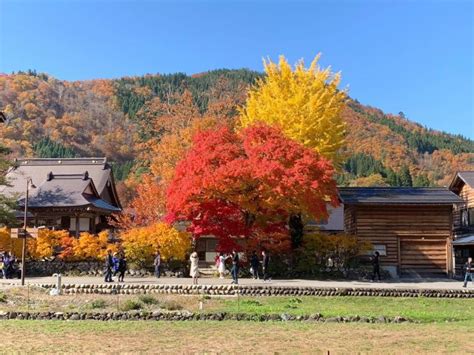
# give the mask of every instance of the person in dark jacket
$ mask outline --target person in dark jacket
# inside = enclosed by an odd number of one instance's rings
[[[269,273],[269,266],[270,256],[268,251],[264,249],[263,251],[262,249],[262,262],[263,274],[264,282],[272,280],[271,279]]]
[[[238,284],[238,280],[239,264],[239,256],[236,250],[233,250],[232,253],[232,265],[231,274],[233,279],[232,284]]]
[[[381,279],[380,272],[380,268],[379,259],[380,255],[378,251],[375,251],[374,256],[373,255],[371,262],[372,260],[373,271],[372,280],[375,280],[376,274],[378,277],[379,282]]]
[[[111,250],[108,250],[107,255],[105,259],[105,282],[113,282],[112,277],[114,262],[112,252]]]
[[[11,264],[11,260],[10,256],[8,252],[5,252],[4,256],[3,257],[3,269],[2,269],[5,280],[10,278],[9,271],[11,267],[10,264]]]
[[[121,253],[118,260],[118,270],[119,274],[118,278],[118,282],[124,282],[124,276],[127,268],[127,264],[125,256],[123,253]]]
[[[470,256],[467,261],[464,265],[465,276],[464,281],[463,287],[467,287],[468,280],[469,278],[474,285],[474,281],[472,275],[472,259]]]
[[[257,254],[254,250],[251,257],[251,262],[252,274],[254,279],[259,279],[259,272],[260,262],[258,258]]]

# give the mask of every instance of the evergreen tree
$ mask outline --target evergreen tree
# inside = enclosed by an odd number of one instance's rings
[[[393,187],[399,186],[401,185],[400,178],[392,169],[388,169],[387,172],[387,183],[391,186],[395,186]]]
[[[32,146],[35,151],[38,158],[70,158],[77,157],[73,149],[66,147],[59,143],[52,141],[49,137],[45,137]]]
[[[425,174],[420,174],[414,178],[413,186],[418,187],[428,187],[432,185],[427,175]]]
[[[399,173],[399,179],[400,177],[399,183],[400,181],[400,186],[403,186],[408,187],[413,186],[412,176],[411,175],[409,169],[407,165],[403,165]]]

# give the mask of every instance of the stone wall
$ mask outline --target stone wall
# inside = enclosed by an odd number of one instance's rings
[[[297,316],[284,313],[282,314],[267,314],[263,315],[242,313],[228,313],[224,312],[214,313],[194,313],[187,311],[155,311],[151,312],[141,311],[117,312],[23,312],[8,311],[10,312],[0,312],[0,320],[59,320],[78,321],[83,320],[110,321],[114,320],[119,321],[206,321],[252,321],[263,322],[267,321],[280,322],[292,321],[299,322],[349,323],[349,322],[372,323],[395,323],[410,322],[412,321],[401,316],[391,317],[380,316],[378,317],[361,317],[357,316],[345,317],[325,317],[319,313],[310,315],[301,315]]]
[[[62,294],[166,294],[201,295],[248,296],[252,297],[259,296],[369,296],[392,297],[420,297],[443,298],[474,298],[474,289],[409,289],[365,288],[342,288],[308,287],[268,286],[238,285],[194,285],[146,284],[64,284],[62,287]],[[30,286],[36,286],[48,289],[54,288],[55,284],[33,284]]]

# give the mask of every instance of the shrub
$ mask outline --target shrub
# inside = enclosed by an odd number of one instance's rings
[[[101,309],[106,308],[107,304],[108,303],[104,300],[102,299],[98,299],[93,301],[92,301],[90,305],[90,308],[95,309]]]
[[[180,232],[165,223],[160,222],[146,227],[133,228],[122,233],[121,237],[128,261],[135,262],[142,267],[152,264],[155,253],[159,249],[163,260],[168,260],[171,258],[178,260],[184,260],[186,254],[190,248],[191,244],[191,240],[188,233]]]
[[[143,303],[143,304],[150,305],[155,305],[159,303],[159,301],[155,298],[151,296],[147,295],[143,295],[139,296],[139,301]]]
[[[139,301],[133,300],[131,300],[130,299],[121,304],[120,309],[123,311],[139,310],[143,308],[143,304]]]
[[[85,233],[81,233],[78,239],[73,238],[72,245],[72,257],[77,260],[100,260],[104,259],[107,254],[107,250],[110,249],[114,252],[118,250],[118,246],[114,244],[108,242],[108,231],[104,231],[96,235],[91,234],[86,232]]]
[[[86,232],[80,234],[79,238],[75,238],[70,236],[68,231],[62,230],[56,231],[45,229],[41,229],[38,234],[38,238],[28,240],[28,253],[30,257],[37,260],[51,257],[56,255],[60,258],[66,260],[100,260],[106,257],[108,248],[113,251],[117,251],[117,245],[108,242],[108,231],[101,232],[97,236]]]
[[[171,311],[180,310],[184,308],[180,305],[180,304],[175,301],[165,301],[160,304],[161,309],[162,308]]]
[[[41,229],[38,233],[38,237],[34,239],[28,239],[28,252],[30,256],[34,259],[40,259],[47,258],[51,257],[55,255],[60,251],[61,247],[61,243],[62,239],[69,236],[69,232],[64,230],[60,230],[56,231],[47,229]]]
[[[356,236],[350,235],[343,233],[334,234],[312,233],[304,235],[303,246],[297,252],[297,260],[294,271],[298,274],[308,274],[315,275],[322,271],[327,269],[338,272],[344,272],[351,268],[353,262],[356,257],[365,251],[369,249],[369,244],[358,241]]]
[[[6,228],[0,228],[0,250],[4,251],[8,251],[12,253],[17,256],[21,255],[22,247],[22,240],[20,239],[12,239],[11,237],[10,230]]]

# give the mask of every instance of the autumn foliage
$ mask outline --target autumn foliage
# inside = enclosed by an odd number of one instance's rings
[[[202,132],[194,137],[193,145],[182,161],[177,164],[175,177],[167,190],[167,220],[172,223],[179,221],[190,221],[189,231],[196,237],[212,234],[218,237],[221,250],[235,247],[235,238],[253,239],[266,238],[276,234],[284,237],[274,239],[284,247],[289,247],[288,232],[284,230],[289,217],[293,213],[301,214],[305,217],[319,219],[327,217],[326,203],[337,204],[336,184],[333,178],[334,170],[331,163],[316,152],[288,138],[275,128],[260,124],[244,129],[237,133],[226,127]]]
[[[75,260],[79,261],[88,260],[102,260],[106,256],[107,250],[118,251],[118,245],[114,243],[110,243],[108,239],[108,231],[101,232],[97,236],[86,232],[80,234],[79,238],[71,237],[68,231],[60,230],[54,230],[43,229],[38,232],[38,237],[34,239],[28,239],[27,246],[27,252],[30,259],[39,260],[47,258],[57,257],[63,260]]]
[[[346,93],[338,89],[340,81],[340,75],[331,73],[330,68],[322,69],[318,66],[319,54],[306,70],[303,61],[298,62],[293,70],[291,66],[282,55],[278,64],[268,61],[264,61],[266,76],[258,80],[256,85],[249,90],[245,107],[241,111],[240,123],[245,127],[257,122],[262,122],[281,128],[285,135],[315,150],[321,155],[335,162],[340,162],[340,151],[344,143],[345,127],[341,114],[346,98]]]
[[[188,233],[179,231],[165,223],[158,222],[144,227],[132,228],[121,233],[122,245],[129,260],[143,266],[151,264],[156,253],[159,249],[162,259],[167,260],[172,258],[176,260],[184,260],[186,253],[190,250],[191,240]]]

